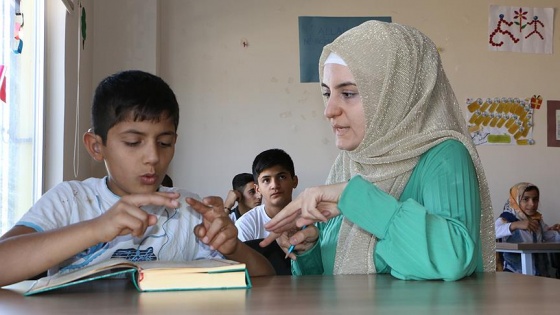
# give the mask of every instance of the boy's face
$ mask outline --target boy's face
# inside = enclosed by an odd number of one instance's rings
[[[241,202],[249,209],[251,209],[261,204],[261,194],[256,191],[255,183],[251,181],[245,185],[242,194]]]
[[[177,136],[172,119],[161,120],[157,122],[151,121],[133,121],[129,120],[118,123],[108,131],[106,146],[99,144],[108,174],[108,188],[117,195],[122,196],[129,194],[149,193],[157,191],[167,171],[169,164],[173,157]]]
[[[273,207],[282,208],[292,201],[292,195],[293,191],[297,186],[298,181],[297,176],[292,177],[289,171],[288,171],[281,166],[275,166],[264,170],[260,173],[258,177],[257,190],[262,196],[263,201],[266,207]]]

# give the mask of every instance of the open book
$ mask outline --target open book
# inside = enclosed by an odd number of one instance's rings
[[[153,261],[133,262],[120,258],[114,258],[77,270],[48,276],[37,280],[24,295],[31,295],[98,279],[130,275],[135,286],[140,292],[157,291],[217,289],[251,288],[251,283],[245,264],[234,261],[222,259],[209,259],[184,262],[173,262]]]

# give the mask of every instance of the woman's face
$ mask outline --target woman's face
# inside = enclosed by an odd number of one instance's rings
[[[524,192],[521,198],[520,203],[519,205],[521,209],[525,214],[530,216],[535,214],[538,210],[539,198],[539,193],[537,190],[533,189],[534,190],[529,190]]]
[[[363,104],[354,78],[348,67],[338,64],[329,63],[324,66],[322,87],[323,95],[326,99],[326,106],[324,112],[324,116],[328,118],[336,138],[336,144],[337,148],[342,150],[351,151],[357,148],[364,138],[366,126]]]

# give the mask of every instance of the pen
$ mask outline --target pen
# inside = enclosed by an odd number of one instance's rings
[[[292,253],[295,247],[295,245],[291,245],[289,248],[285,257],[286,258],[288,257],[290,253]],[[304,230],[307,226],[305,225],[303,226],[302,226],[301,230]]]

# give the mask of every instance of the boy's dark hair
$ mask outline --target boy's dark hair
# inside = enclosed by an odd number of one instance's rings
[[[170,176],[166,174],[163,179],[161,185],[167,187],[174,187],[173,185],[173,181]]]
[[[236,175],[235,175],[232,181],[232,188],[242,193],[245,186],[249,183],[254,181],[253,176],[252,174],[246,173],[241,173]]]
[[[94,95],[91,113],[91,122],[94,133],[102,138],[103,144],[106,144],[108,130],[118,123],[130,119],[134,121],[143,121],[147,120],[156,122],[162,119],[172,118],[176,130],[177,130],[179,119],[179,108],[176,96],[168,84],[159,77],[149,73],[138,70],[129,70],[116,73],[102,80],[97,87]]]
[[[258,154],[255,158],[252,165],[252,170],[253,176],[255,183],[258,183],[258,177],[261,172],[266,169],[277,166],[280,166],[284,168],[288,171],[293,178],[295,175],[295,170],[293,161],[289,155],[283,150],[279,149],[269,149]]]

